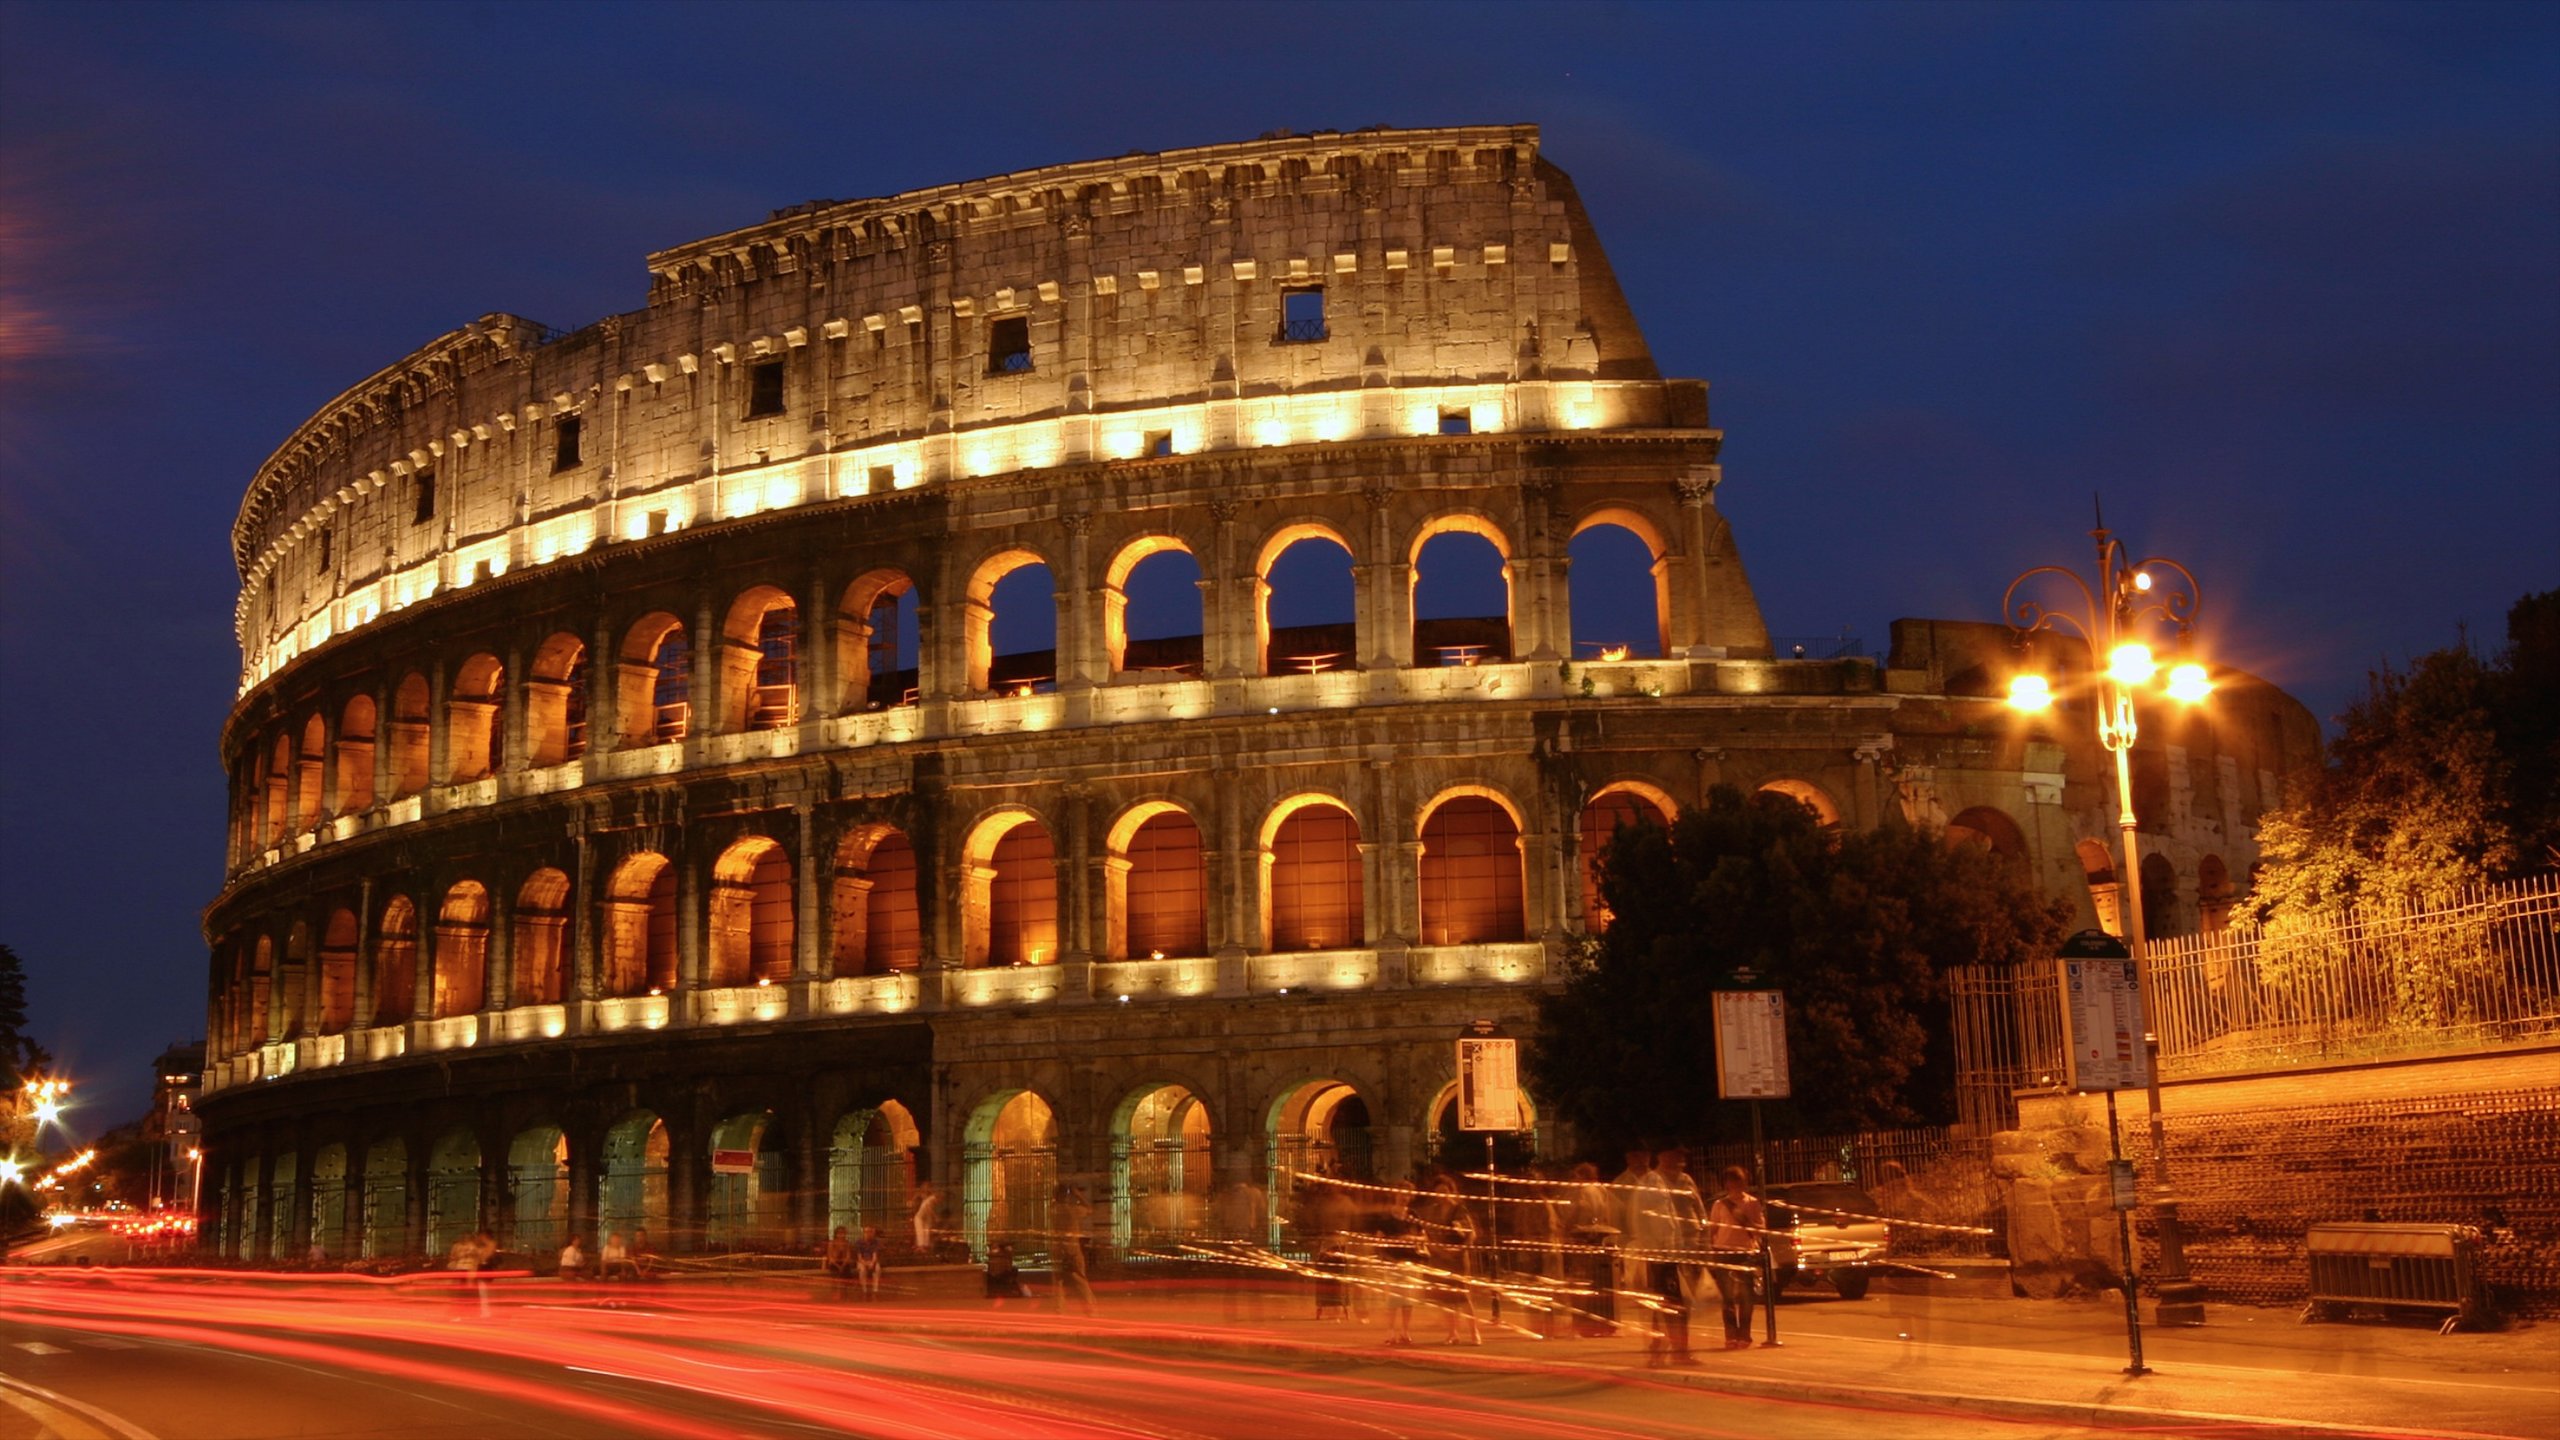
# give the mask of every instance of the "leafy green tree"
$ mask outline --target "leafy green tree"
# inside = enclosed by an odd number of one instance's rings
[[[5,944],[0,944],[0,1092],[15,1094],[28,1074],[49,1065],[51,1056],[26,1035],[27,1017],[24,970],[17,954]]]
[[[2017,961],[2051,954],[2070,910],[2039,892],[2021,866],[1978,847],[1955,847],[1895,819],[1873,832],[1840,834],[1792,799],[1719,789],[1669,827],[1622,828],[1600,859],[1601,889],[1612,923],[1563,990],[1545,998],[1526,1062],[1533,1089],[1596,1145],[1619,1146],[1662,1138],[1713,1140],[1744,1132],[1746,1108],[1716,1098],[1710,993],[1717,979],[1744,965],[1786,994],[1794,1098],[1771,1109],[1774,1128],[1817,1132],[1951,1119],[1954,1074],[1942,972],[1956,963]]]

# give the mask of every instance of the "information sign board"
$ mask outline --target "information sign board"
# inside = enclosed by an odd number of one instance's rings
[[[1786,1039],[1784,997],[1779,990],[1718,990],[1713,993],[1713,1018],[1719,1095],[1726,1099],[1784,1099],[1792,1094]]]
[[[2135,964],[2128,958],[2064,958],[2056,961],[2062,968],[2063,1012],[2069,1088],[2080,1093],[2145,1088],[2149,1080],[2140,989]]]
[[[712,1173],[718,1174],[744,1175],[754,1173],[754,1151],[742,1149],[714,1149],[713,1154]]]
[[[1462,1131],[1512,1133],[1522,1129],[1516,1040],[1503,1035],[1491,1022],[1478,1021],[1457,1039],[1459,1127]]]

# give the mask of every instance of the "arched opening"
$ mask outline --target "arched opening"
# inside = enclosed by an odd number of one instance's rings
[[[1121,1105],[1112,1136],[1112,1220],[1116,1244],[1124,1248],[1171,1248],[1205,1233],[1212,1182],[1212,1128],[1207,1107],[1192,1091],[1180,1085],[1162,1085],[1133,1095]]]
[[[910,971],[919,967],[922,947],[916,853],[904,834],[891,826],[877,825],[860,828],[839,845],[834,872],[832,974],[843,977]]]
[[[1836,801],[1821,787],[1805,780],[1790,778],[1782,778],[1765,782],[1757,788],[1756,794],[1781,796],[1799,803],[1812,812],[1822,826],[1837,826],[1840,822],[1841,811]]]
[[[2188,931],[2177,890],[2177,875],[2170,861],[2163,855],[2155,853],[2141,857],[2142,916],[2145,938],[2152,939],[2184,934]]]
[[[526,688],[526,743],[531,766],[559,765],[582,757],[587,743],[587,678],[586,645],[575,635],[559,632],[546,639],[533,660]]]
[[[1186,545],[1171,536],[1148,536],[1126,545],[1110,564],[1103,593],[1105,646],[1112,672],[1156,672],[1200,676],[1204,655],[1201,567]]]
[[[426,1184],[428,1257],[444,1256],[455,1243],[481,1229],[481,1151],[477,1140],[468,1130],[458,1128],[446,1133],[431,1149]]]
[[[706,1213],[706,1244],[716,1250],[778,1250],[788,1246],[788,1191],[781,1131],[770,1112],[760,1111],[731,1116],[714,1127],[711,1142],[711,1182]]]
[[[483,652],[470,657],[456,670],[446,705],[446,750],[449,782],[458,784],[480,780],[493,774],[504,765],[504,726],[500,723],[505,675],[499,659]]]
[[[1310,523],[1283,528],[1266,543],[1257,566],[1256,626],[1261,673],[1279,675],[1350,669],[1358,666],[1357,599],[1353,551],[1339,535],[1324,526]]]
[[[2229,929],[2229,918],[2237,897],[2226,864],[2218,855],[2206,855],[2198,863],[2198,896],[2200,930],[2208,935]]]
[[[370,1259],[392,1258],[408,1251],[408,1155],[404,1141],[394,1138],[374,1142],[366,1150],[363,1175],[360,1256]]]
[[[2027,857],[2027,848],[2023,832],[2013,819],[2005,813],[1990,807],[1971,807],[1961,812],[1949,822],[1943,839],[1952,847],[1975,847],[1989,850],[1993,854],[2023,862]]]
[[[601,1236],[619,1235],[628,1241],[639,1232],[655,1227],[663,1237],[668,1217],[667,1185],[669,1141],[665,1126],[653,1113],[643,1110],[629,1113],[608,1130],[603,1144],[598,1183],[598,1225]]]
[[[1300,796],[1279,806],[1265,822],[1260,857],[1263,879],[1264,949],[1271,952],[1351,948],[1365,943],[1365,888],[1359,823],[1350,810],[1328,796]]]
[[[746,592],[731,606],[722,632],[726,644],[721,660],[722,729],[730,731],[766,731],[797,725],[800,715],[798,681],[799,638],[796,605],[788,595],[773,586],[758,586]]]
[[[2100,928],[2110,934],[2121,936],[2125,934],[2121,887],[2110,850],[2098,840],[2085,839],[2076,843],[2075,848],[2087,885],[2094,914]]]
[[[1507,538],[1496,528],[1476,516],[1449,516],[1427,525],[1413,552],[1414,663],[1419,666],[1468,665],[1506,661],[1512,657]]]
[[[271,991],[275,970],[276,951],[272,937],[261,935],[249,953],[246,984],[240,988],[244,1001],[239,1014],[239,1048],[262,1044],[277,1038],[271,1027]]]
[[[1609,509],[1585,517],[1567,545],[1568,602],[1574,660],[1607,660],[1660,657],[1668,653],[1669,589],[1663,557],[1666,548],[1652,525],[1635,512]]]
[[[682,621],[667,612],[654,612],[639,619],[624,634],[616,680],[616,711],[621,747],[641,747],[682,741],[690,730],[691,639]]]
[[[361,814],[373,805],[375,796],[376,706],[371,696],[359,695],[349,699],[342,712],[339,736],[335,746],[336,814]]]
[[[315,713],[308,717],[303,727],[294,772],[294,808],[293,829],[298,832],[312,830],[323,815],[323,788],[328,752],[326,721]]]
[[[878,710],[916,703],[919,696],[920,621],[917,589],[909,576],[896,570],[868,573],[848,587],[838,608],[838,666],[846,710]]]
[[[553,1005],[565,999],[569,880],[562,871],[545,867],[531,874],[521,887],[513,911],[510,961],[513,1005]]]
[[[463,880],[448,890],[439,912],[432,961],[431,1018],[440,1019],[475,1013],[485,1004],[487,951],[491,924],[491,903],[487,890],[476,881]]]
[[[1042,1096],[1024,1089],[989,1098],[976,1109],[966,1130],[962,1229],[973,1254],[982,1256],[990,1242],[1008,1240],[1021,1252],[1045,1248],[1048,1202],[1055,1180],[1056,1131],[1052,1109]]]
[[[877,1108],[852,1111],[841,1117],[834,1131],[829,1156],[829,1228],[879,1226],[885,1235],[901,1233],[897,1221],[911,1212],[921,1134],[911,1114],[901,1103],[888,1099]]]
[[[413,672],[404,677],[394,692],[390,766],[392,798],[403,798],[420,793],[429,782],[431,693],[425,677]]]
[[[663,992],[674,987],[677,970],[675,870],[665,856],[642,851],[625,859],[614,871],[607,885],[605,940],[600,989],[606,998],[624,998]]]
[[[1526,934],[1522,851],[1518,822],[1508,807],[1483,794],[1457,793],[1434,804],[1423,819],[1418,886],[1422,942],[1433,946],[1521,941]]]
[[[1024,695],[1054,691],[1059,672],[1055,584],[1048,565],[1029,550],[1013,550],[995,556],[982,563],[968,586],[965,614],[965,648],[970,690]]]
[[[281,1041],[291,1040],[304,1032],[314,954],[312,931],[306,922],[296,921],[289,929],[281,967],[275,979],[278,1023],[272,1038]]]
[[[1043,823],[1023,811],[1006,811],[980,822],[965,850],[964,962],[971,965],[1036,965],[1056,961],[1058,930],[1057,880],[1052,839]]]
[[[259,1231],[257,1217],[261,1192],[256,1182],[257,1167],[254,1160],[244,1158],[231,1172],[226,1188],[228,1202],[223,1211],[224,1239],[221,1252],[240,1259],[254,1259]]]
[[[1605,787],[1588,799],[1579,816],[1578,830],[1580,879],[1585,927],[1592,934],[1604,933],[1612,919],[1600,887],[1600,864],[1607,847],[1620,829],[1645,826],[1668,827],[1674,807],[1666,794],[1652,787],[1632,782],[1622,782]]]
[[[289,787],[295,764],[293,742],[290,736],[279,735],[267,753],[264,766],[264,844],[269,847],[279,845],[289,832]]]
[[[1350,1084],[1330,1078],[1306,1081],[1286,1091],[1272,1107],[1266,1121],[1267,1152],[1271,1159],[1267,1192],[1278,1216],[1294,1216],[1303,1212],[1302,1192],[1313,1176],[1363,1184],[1375,1179],[1371,1112],[1366,1101]]]
[[[371,995],[373,1013],[370,1024],[381,1026],[405,1023],[413,1014],[418,934],[418,911],[407,896],[394,896],[386,903],[380,917],[374,945]]]
[[[319,960],[319,1031],[324,1034],[343,1034],[354,1021],[354,997],[359,925],[355,912],[340,907],[330,914],[323,929]]]
[[[509,1249],[544,1260],[556,1254],[566,1241],[570,1193],[567,1143],[562,1131],[554,1126],[537,1126],[518,1133],[509,1147],[509,1162],[513,1203]]]
[[[272,1263],[293,1263],[300,1258],[292,1252],[291,1227],[301,1208],[298,1196],[298,1157],[289,1150],[276,1154],[272,1160],[263,1212],[268,1219],[263,1255]]]
[[[1135,960],[1207,955],[1204,846],[1197,825],[1187,812],[1166,801],[1135,807],[1120,818],[1108,836],[1108,876],[1111,956]]]
[[[714,867],[709,909],[709,939],[704,985],[715,988],[784,981],[792,974],[795,915],[793,868],[789,857],[775,840],[759,836],[739,840],[722,853]]]
[[[311,1253],[323,1261],[335,1262],[348,1258],[346,1226],[348,1193],[347,1180],[348,1152],[344,1143],[333,1142],[321,1146],[314,1154],[309,1208]]]
[[[1522,1171],[1537,1162],[1534,1104],[1525,1092],[1518,1095],[1519,1128],[1509,1131],[1469,1131],[1460,1129],[1459,1086],[1454,1079],[1442,1088],[1429,1111],[1430,1164],[1454,1171],[1483,1169],[1487,1162],[1487,1139],[1491,1138],[1492,1165],[1503,1171]]]

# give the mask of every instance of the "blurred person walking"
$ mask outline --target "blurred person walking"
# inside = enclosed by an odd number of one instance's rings
[[[1747,1192],[1747,1173],[1736,1164],[1721,1172],[1722,1192],[1710,1211],[1707,1244],[1718,1264],[1713,1273],[1722,1302],[1726,1348],[1749,1348],[1758,1298],[1760,1253],[1768,1222],[1762,1201]]]

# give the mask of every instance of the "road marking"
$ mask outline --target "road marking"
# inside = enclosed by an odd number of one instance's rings
[[[130,1350],[142,1348],[138,1342],[109,1336],[96,1336],[83,1339],[80,1343],[87,1348],[110,1350]]]
[[[103,1410],[13,1378],[0,1375],[0,1404],[31,1417],[39,1427],[39,1434],[58,1440],[157,1440],[151,1433]]]
[[[38,1355],[55,1355],[69,1353],[62,1348],[38,1341],[16,1342],[16,1347],[31,1354]]]

